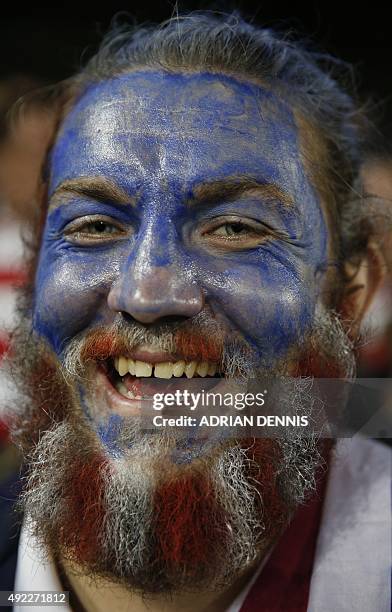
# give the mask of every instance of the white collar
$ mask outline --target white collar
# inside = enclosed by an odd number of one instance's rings
[[[340,440],[336,447],[332,470],[329,477],[323,509],[322,521],[316,547],[307,612],[328,612],[332,610],[364,612],[376,610],[380,612],[391,612],[391,478],[392,474],[391,449],[381,443],[358,436],[350,439]]]
[[[54,561],[51,556],[42,550],[36,539],[30,532],[24,521],[21,531],[18,549],[18,557],[14,591],[63,591],[63,587],[60,580]],[[45,605],[45,610],[55,612],[71,612],[71,607],[67,604],[61,605],[57,604],[56,606]],[[14,605],[13,610],[17,612],[24,612],[24,606]],[[41,606],[31,606],[30,610],[42,610]]]

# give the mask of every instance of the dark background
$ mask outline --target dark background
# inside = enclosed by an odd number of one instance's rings
[[[355,65],[358,90],[362,98],[372,100],[372,116],[379,124],[386,138],[392,140],[392,20],[387,10],[387,2],[382,9],[379,3],[352,4],[349,11],[345,2],[334,5],[329,2],[312,2],[296,3],[240,1],[236,2],[203,2],[179,0],[179,11],[209,8],[220,10],[240,9],[243,15],[258,24],[297,31],[301,37],[310,38],[319,48]],[[54,3],[44,9],[32,3],[26,8],[8,6],[2,9],[0,36],[0,79],[16,72],[35,75],[47,83],[59,80],[72,74],[94,50],[102,35],[110,25],[110,20],[116,12],[126,11],[138,21],[159,21],[169,18],[173,13],[174,2],[163,0],[158,6],[148,0],[140,0],[136,2],[108,3],[103,8],[71,3],[60,5]]]

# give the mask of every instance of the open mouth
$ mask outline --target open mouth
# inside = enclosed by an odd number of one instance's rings
[[[158,355],[148,361],[131,358],[124,355],[112,357],[101,363],[101,367],[110,383],[123,397],[133,400],[151,399],[156,392],[168,393],[178,389],[187,389],[195,387],[195,383],[200,388],[201,379],[210,379],[203,381],[203,386],[208,387],[216,383],[216,378],[222,378],[218,363],[211,361],[198,361],[194,360],[188,361],[182,359],[170,361],[157,361]]]

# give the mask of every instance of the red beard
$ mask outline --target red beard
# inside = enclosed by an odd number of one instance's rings
[[[159,486],[155,496],[155,536],[159,543],[159,549],[162,562],[175,570],[181,566],[188,576],[197,575],[201,567],[208,567],[216,555],[217,544],[224,546],[224,540],[229,536],[225,511],[217,498],[208,478],[197,470],[192,469]],[[243,448],[248,448],[247,454],[253,467],[257,461],[257,473],[248,473],[247,477],[257,479],[257,487],[263,501],[259,509],[267,519],[266,527],[274,540],[288,519],[288,509],[278,491],[276,480],[276,467],[280,453],[276,441],[267,439],[249,440],[245,439],[241,441]]]

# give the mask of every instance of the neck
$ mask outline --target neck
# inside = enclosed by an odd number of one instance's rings
[[[70,592],[70,601],[73,609],[88,612],[107,612],[107,610],[116,610],[116,612],[179,612],[224,612],[250,580],[263,561],[259,560],[238,577],[236,581],[226,589],[218,591],[208,590],[202,590],[195,593],[189,592],[183,592],[167,595],[148,595],[131,591],[106,579],[85,575],[72,564],[63,560],[59,566],[59,571],[65,585]]]

